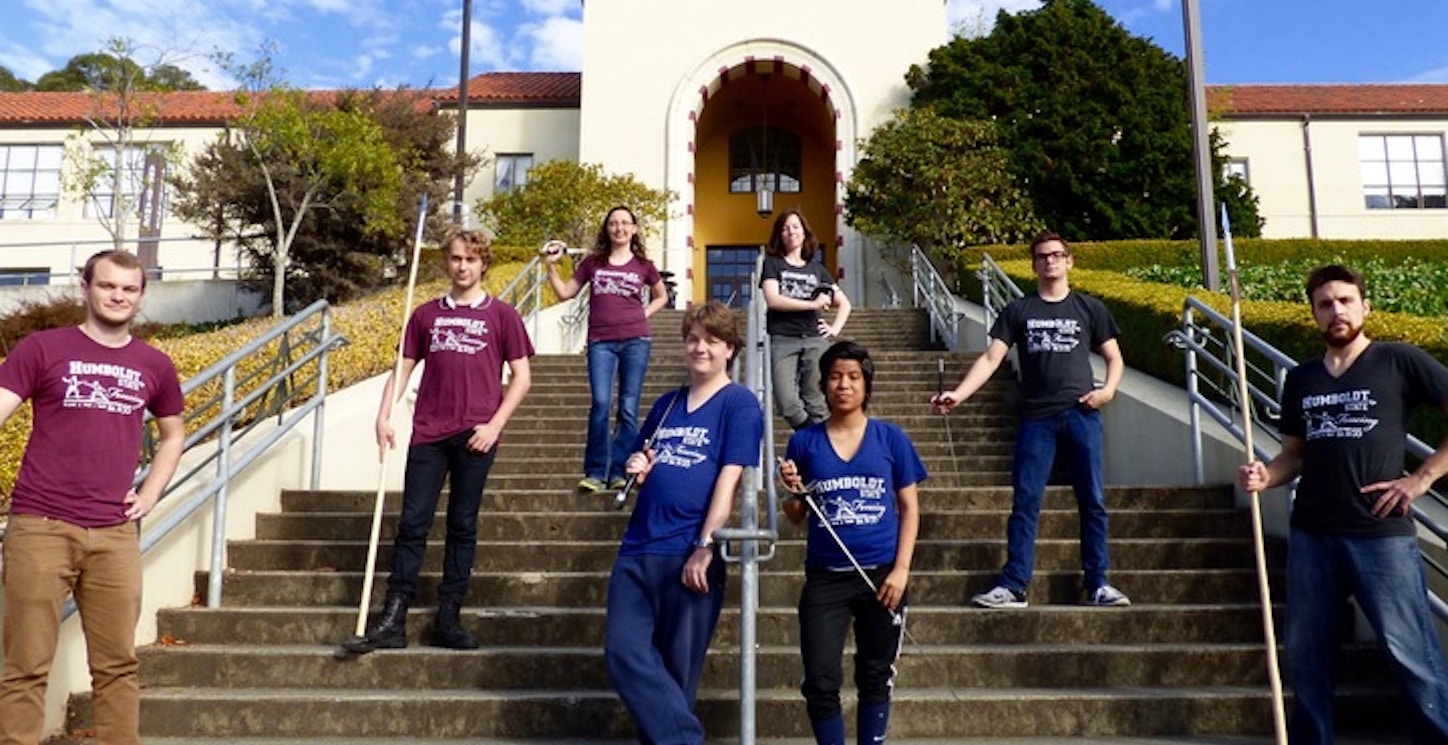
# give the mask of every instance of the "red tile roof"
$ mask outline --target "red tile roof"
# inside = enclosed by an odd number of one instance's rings
[[[1433,115],[1448,116],[1448,84],[1357,84],[1349,85],[1208,85],[1208,108],[1215,115],[1225,117],[1284,116],[1306,114],[1348,116],[1414,116]],[[469,98],[473,105],[578,107],[581,100],[581,72],[494,72],[478,75],[469,81]],[[90,93],[30,92],[22,93],[0,93],[0,126],[70,126],[96,114],[99,107],[115,104]],[[140,100],[156,123],[170,125],[218,125],[241,114],[233,92],[173,92],[141,95]],[[455,106],[459,89],[455,88],[416,92],[443,107]],[[318,97],[335,96],[336,91],[315,91]]]
[[[492,72],[478,75],[470,79],[468,94],[470,103],[487,104],[551,105],[578,107],[581,100],[581,72]],[[456,104],[459,97],[458,87],[454,86],[446,91],[440,91],[437,99],[440,105]]]
[[[1448,84],[1331,84],[1327,85],[1252,85],[1208,86],[1208,108],[1213,114],[1242,117],[1309,114],[1346,116],[1393,115],[1401,116],[1448,115]]]

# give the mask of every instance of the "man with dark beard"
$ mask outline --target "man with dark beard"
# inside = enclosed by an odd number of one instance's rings
[[[1267,464],[1256,461],[1241,468],[1238,481],[1245,491],[1262,491],[1301,476],[1292,510],[1287,573],[1287,607],[1285,623],[1285,673],[1296,696],[1288,734],[1293,745],[1333,743],[1334,688],[1345,601],[1352,594],[1380,640],[1410,706],[1414,744],[1448,742],[1448,673],[1434,628],[1410,504],[1448,470],[1448,438],[1413,472],[1404,476],[1406,423],[1414,406],[1427,403],[1448,412],[1448,368],[1408,343],[1373,342],[1361,332],[1369,310],[1363,275],[1347,267],[1329,264],[1312,272],[1306,284],[1308,298],[1327,347],[1322,358],[1308,360],[1288,373],[1282,396],[1282,451]]]

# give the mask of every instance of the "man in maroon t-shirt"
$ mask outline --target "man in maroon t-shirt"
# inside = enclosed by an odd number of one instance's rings
[[[183,398],[175,368],[168,356],[129,335],[144,292],[146,276],[134,255],[120,251],[105,251],[91,257],[81,274],[86,318],[82,325],[37,332],[24,337],[0,367],[0,424],[27,398],[33,403],[33,425],[13,492],[9,527],[4,542],[4,670],[0,682],[0,745],[37,745],[43,733],[46,683],[56,649],[64,597],[71,592],[82,618],[91,673],[97,738],[108,745],[138,745],[139,691],[134,636],[141,605],[141,571],[137,521],[152,510],[175,470],[184,445]],[[156,418],[160,438],[146,480],[133,490],[145,412]]]
[[[418,361],[426,361],[418,391],[404,481],[403,503],[396,536],[386,599],[377,622],[364,635],[346,639],[341,647],[356,654],[406,646],[406,611],[418,594],[421,564],[444,477],[449,482],[443,576],[437,590],[438,606],[432,639],[436,646],[454,649],[475,649],[479,641],[460,624],[460,610],[467,591],[476,550],[477,519],[483,490],[504,426],[528,392],[531,383],[529,360],[534,350],[517,310],[484,292],[480,282],[491,264],[488,238],[473,231],[459,231],[448,239],[444,256],[452,285],[448,295],[417,307],[407,325],[399,368],[400,387],[391,377],[386,384],[376,426],[380,457],[395,444],[389,412]],[[505,363],[512,375],[505,392],[501,382]]]

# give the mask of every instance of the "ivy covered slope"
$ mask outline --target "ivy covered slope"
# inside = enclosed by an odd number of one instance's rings
[[[333,328],[350,342],[332,354],[329,363],[329,390],[336,390],[389,370],[394,361],[406,292],[400,287],[378,292],[366,298],[336,307],[333,312]],[[172,357],[184,382],[207,367],[270,330],[276,324],[269,318],[260,318],[210,332],[157,341],[153,344]],[[30,407],[27,402],[0,431],[0,517],[8,513],[11,492],[31,425]],[[492,294],[501,291],[524,267],[520,262],[497,265],[486,276],[484,285]],[[415,292],[414,305],[447,292],[446,280],[433,278],[419,284]],[[210,394],[203,390],[188,396],[188,407]],[[497,253],[512,255],[520,252],[504,249]],[[198,427],[203,423],[195,421],[190,427]]]

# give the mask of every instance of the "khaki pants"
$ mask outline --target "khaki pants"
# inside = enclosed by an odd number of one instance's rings
[[[62,607],[68,592],[74,596],[81,617],[92,681],[96,735],[101,745],[139,745],[139,689],[134,637],[140,611],[141,581],[138,533],[134,522],[93,530],[34,515],[12,515],[4,545],[4,668],[0,683],[0,745],[37,745],[43,733],[46,685],[57,646]]]

